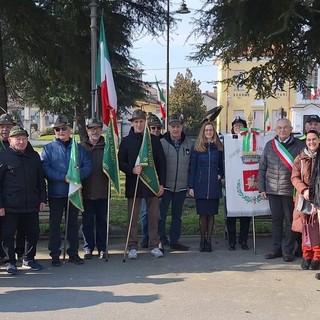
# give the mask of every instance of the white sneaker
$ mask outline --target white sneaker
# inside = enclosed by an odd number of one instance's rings
[[[137,250],[135,249],[131,249],[128,254],[128,258],[131,259],[137,259]]]
[[[155,257],[157,258],[159,257],[163,257],[163,253],[161,252],[159,248],[155,248],[151,250],[151,254]]]

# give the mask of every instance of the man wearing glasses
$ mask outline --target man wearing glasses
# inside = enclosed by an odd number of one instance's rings
[[[295,236],[291,229],[294,205],[293,200],[293,186],[291,182],[291,174],[294,159],[304,146],[304,142],[294,137],[292,133],[292,126],[290,120],[284,118],[277,120],[276,133],[276,137],[268,142],[265,147],[259,165],[259,169],[258,182],[259,188],[262,198],[269,201],[272,221],[272,239],[273,243],[271,251],[265,255],[265,259],[274,259],[283,256],[284,262],[290,262],[294,260],[293,249],[294,251]],[[283,230],[284,228],[284,244],[282,249],[282,247]],[[285,223],[285,228],[282,227]]]
[[[84,240],[84,259],[91,259],[94,249],[97,248],[99,259],[106,259],[106,239],[107,235],[106,224],[106,217],[108,198],[108,190],[109,180],[106,174],[103,172],[102,163],[105,144],[105,140],[102,134],[103,123],[98,119],[94,118],[89,120],[86,126],[87,135],[82,142],[82,144],[91,156],[93,164],[93,169],[92,174],[83,181],[83,192],[84,210],[82,223],[82,229]]]
[[[49,221],[50,226],[49,237],[49,243],[48,247],[52,258],[52,266],[57,267],[61,265],[59,257],[61,253],[61,242],[60,227],[64,210],[67,210],[69,184],[66,181],[66,176],[68,169],[70,158],[72,141],[70,137],[71,133],[71,124],[65,115],[59,115],[54,125],[54,129],[56,138],[44,147],[42,154],[42,163],[45,177],[48,182],[48,192],[50,212]],[[70,262],[78,265],[83,263],[83,259],[80,258],[78,254],[79,241],[78,234],[78,209],[69,202],[69,210],[67,231],[69,246],[67,252]],[[92,162],[89,155],[82,145],[78,145],[80,175],[81,181],[92,173]]]
[[[141,211],[140,216],[141,222],[142,236],[141,247],[144,248],[148,248],[149,239],[148,230],[148,219],[147,214],[146,203],[145,199],[141,199]],[[151,113],[148,117],[147,120],[148,125],[150,130],[150,133],[160,138],[162,137],[161,131],[163,126],[160,120],[156,115]]]

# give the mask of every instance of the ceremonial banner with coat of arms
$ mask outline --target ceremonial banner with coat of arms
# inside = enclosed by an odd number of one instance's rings
[[[258,177],[259,161],[264,147],[267,142],[274,138],[274,132],[269,132],[264,135],[258,129],[252,128],[242,128],[239,136],[230,134],[224,135],[225,170],[226,192],[226,201],[227,217],[253,216],[270,215],[269,201],[263,200],[258,191]]]

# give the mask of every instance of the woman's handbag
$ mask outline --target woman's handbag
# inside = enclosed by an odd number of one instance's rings
[[[315,220],[312,216],[306,218],[306,223],[303,224],[302,239],[302,245],[309,247],[311,247],[319,245],[320,240],[319,231],[319,225],[318,221],[313,221]]]
[[[297,203],[296,208],[297,211],[302,212],[308,215],[312,215],[313,210],[314,210],[312,203],[304,198],[303,195],[299,194]]]

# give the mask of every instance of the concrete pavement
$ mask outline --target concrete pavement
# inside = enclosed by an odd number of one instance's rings
[[[281,259],[265,260],[264,256],[271,244],[271,238],[257,238],[257,255],[252,250],[246,251],[240,249],[230,252],[224,239],[214,239],[214,251],[210,253],[202,253],[198,251],[199,237],[186,237],[181,240],[192,247],[188,252],[166,251],[165,257],[157,259],[151,256],[148,250],[140,251],[137,260],[123,262],[124,238],[111,238],[108,263],[97,259],[87,260],[84,265],[77,266],[67,262],[58,268],[51,267],[51,261],[46,248],[46,241],[40,241],[37,259],[45,266],[43,270],[36,272],[19,269],[20,273],[15,277],[10,277],[6,273],[3,265],[0,269],[0,311],[1,319],[19,320],[38,319],[152,319],[156,320],[173,319],[292,319],[319,319],[320,282],[314,278],[316,271],[303,271],[300,266],[301,258],[291,263],[286,263]]]

